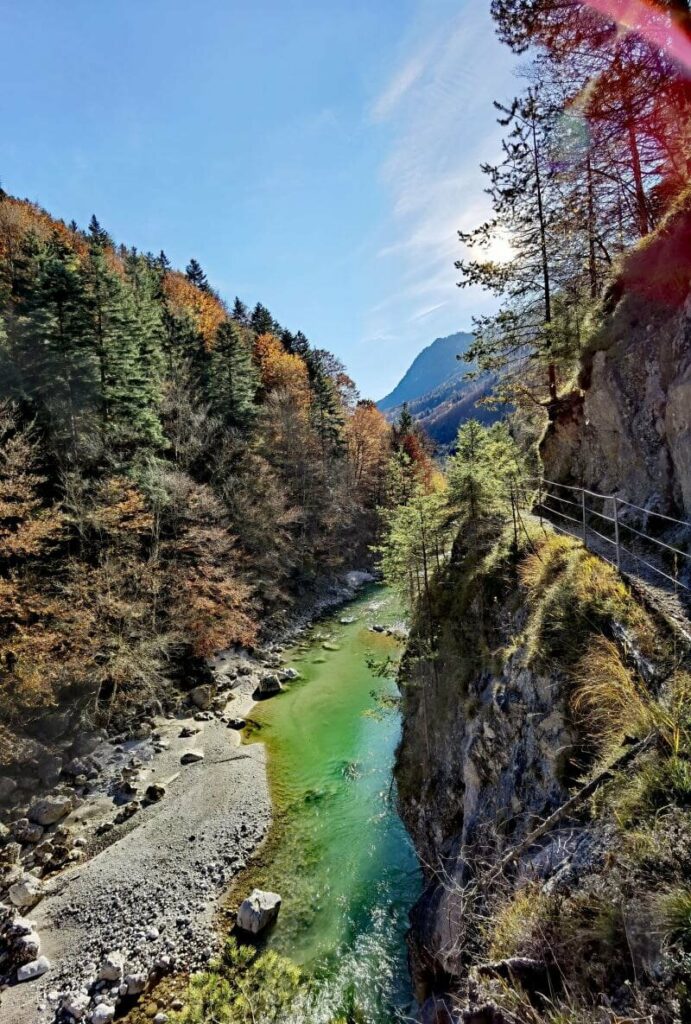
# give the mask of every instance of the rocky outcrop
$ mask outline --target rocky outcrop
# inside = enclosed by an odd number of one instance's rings
[[[630,252],[603,300],[600,322],[587,343],[576,391],[555,403],[541,448],[545,477],[561,482],[575,482],[602,493],[613,494],[648,509],[688,517],[691,513],[691,197],[674,209],[659,231]]]
[[[482,866],[497,861],[507,846],[516,843],[566,798],[566,768],[572,739],[565,679],[532,666],[527,650],[519,645],[507,659],[494,654],[523,634],[526,608],[512,597],[513,586],[503,588],[497,579],[475,585],[461,599],[461,606],[439,612],[439,655],[433,662],[417,656],[413,636],[402,674],[404,722],[396,769],[400,809],[417,848],[429,884],[412,914],[412,964],[420,1001],[465,975],[463,938],[469,910],[462,890]],[[554,852],[547,843],[539,857],[549,862]],[[565,836],[560,833],[557,844],[563,855]]]
[[[411,914],[411,961],[422,1021],[543,1020],[529,1015],[492,1016],[496,998],[506,1006],[506,986],[520,989],[524,998],[553,997],[579,977],[584,1000],[600,990],[625,1007],[623,980],[653,962],[669,993],[676,982],[660,951],[660,930],[651,929],[651,905],[665,897],[650,882],[670,868],[643,867],[623,841],[617,816],[596,811],[592,796],[610,783],[634,801],[640,781],[630,767],[668,755],[650,730],[653,703],[675,664],[675,643],[625,590],[616,572],[573,540],[537,528],[522,553],[501,545],[484,559],[462,555],[460,540],[443,577],[433,585],[430,599],[434,620],[424,614],[415,624],[401,671],[403,726],[396,767],[400,810],[420,857],[427,885]],[[604,932],[597,955],[593,953],[591,922],[605,906],[626,906],[626,927]],[[680,879],[691,864],[691,833],[670,846],[671,872]],[[603,722],[619,722],[617,739],[603,759]],[[629,943],[632,934],[644,936],[634,964]],[[579,698],[586,694],[590,704],[594,717],[585,716]],[[617,690],[615,679],[630,680],[630,689]],[[664,837],[676,828],[671,817]]]

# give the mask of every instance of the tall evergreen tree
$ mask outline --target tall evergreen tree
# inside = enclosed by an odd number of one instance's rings
[[[192,257],[186,268],[186,276],[189,281],[201,290],[208,292],[210,289],[206,275],[198,261]]]
[[[262,304],[258,302],[252,312],[250,320],[250,325],[257,334],[273,333],[275,324],[272,316],[268,309]]]
[[[92,215],[88,228],[88,236],[92,242],[93,241],[103,246],[112,246],[113,242],[109,234],[103,229],[95,215]]]
[[[108,249],[96,233],[92,233],[84,275],[86,303],[89,321],[87,341],[98,366],[98,401],[101,435],[105,443],[126,444],[139,440],[157,444],[161,436],[158,408],[160,401],[160,383],[163,331],[160,310],[155,300],[156,280],[143,258],[133,254],[127,256],[127,275],[125,280],[110,266]]]
[[[245,303],[240,300],[236,295],[233,305],[231,316],[236,322],[243,326],[249,326],[250,318],[249,310]]]
[[[48,411],[51,426],[59,436],[67,434],[76,449],[79,436],[81,419],[93,395],[94,379],[94,365],[86,341],[86,324],[83,285],[78,257],[56,229],[45,247],[32,255],[30,265],[37,272],[31,286],[27,281],[26,294],[21,306],[18,358],[24,388],[39,409]]]
[[[552,229],[556,218],[554,181],[555,170],[550,158],[549,135],[553,113],[543,102],[539,91],[531,88],[525,96],[514,99],[509,107],[495,104],[502,115],[498,123],[509,130],[503,144],[504,160],[496,166],[483,165],[482,169],[488,177],[494,217],[470,232],[459,231],[459,240],[470,248],[472,257],[457,261],[456,266],[461,273],[460,287],[479,285],[508,300],[508,305],[497,316],[477,319],[477,338],[466,353],[467,361],[476,361],[480,369],[497,371],[520,366],[525,359],[537,357],[546,360],[549,397],[553,402],[557,395],[557,371],[552,345],[552,331],[554,292],[553,267],[560,255],[558,233]],[[503,263],[476,251],[489,247],[497,233],[507,236],[513,248],[513,257]]]
[[[218,329],[211,355],[208,389],[212,409],[229,427],[246,430],[254,420],[256,413],[255,399],[258,387],[258,376],[254,366],[250,349],[243,336],[242,328],[233,319],[222,323]]]

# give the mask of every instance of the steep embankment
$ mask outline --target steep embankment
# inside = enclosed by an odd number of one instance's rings
[[[432,613],[411,641],[402,679],[404,730],[396,768],[402,811],[425,868],[428,885],[412,916],[412,957],[426,1024],[461,1020],[478,1024],[611,1021],[631,1018],[670,1023],[689,1015],[688,957],[691,946],[691,771],[690,655],[683,642],[638,603],[612,568],[572,540],[531,525],[532,540],[514,557],[505,546],[473,560],[458,540],[451,563],[435,586]],[[687,195],[659,229],[626,258],[607,293],[582,358],[577,387],[554,404],[541,448],[546,477],[614,494],[644,508],[687,518],[691,507],[691,203]],[[429,658],[430,620],[435,654]]]
[[[675,998],[685,999],[683,949],[690,935],[676,924],[670,899],[688,900],[685,878],[691,866],[691,824],[686,809],[691,789],[687,758],[691,750],[688,707],[689,679],[680,666],[680,649],[636,603],[613,569],[568,538],[559,538],[535,525],[529,549],[515,561],[506,548],[475,562],[458,550],[433,595],[437,656],[426,657],[421,625],[411,644],[403,673],[404,731],[398,757],[397,776],[402,812],[423,863],[428,885],[412,916],[411,952],[424,1021],[516,1021],[589,1020],[603,994],[622,1015],[661,1004],[656,1020],[672,1021]],[[622,765],[603,777],[605,766]],[[544,834],[534,832],[548,820]]]
[[[629,253],[603,300],[599,319],[584,353],[576,389],[562,398],[552,412],[551,423],[541,446],[546,477],[562,482],[577,482],[600,492],[611,493],[655,511],[676,514],[691,512],[691,194],[686,194],[658,231]]]

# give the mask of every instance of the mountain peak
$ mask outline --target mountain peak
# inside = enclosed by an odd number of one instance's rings
[[[405,402],[411,401],[434,390],[451,376],[456,375],[463,368],[456,357],[465,353],[473,339],[473,335],[466,332],[459,332],[446,337],[438,338],[419,353],[403,377],[394,389],[377,403],[379,409],[385,412],[395,408]]]

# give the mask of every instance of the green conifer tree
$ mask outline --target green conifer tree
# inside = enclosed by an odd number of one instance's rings
[[[258,302],[255,307],[251,315],[250,325],[257,334],[273,333],[275,325],[274,319],[268,309],[262,304]]]
[[[186,268],[186,276],[190,282],[203,291],[210,291],[207,277],[198,261],[192,258]]]
[[[25,394],[35,405],[39,413],[47,414],[50,425],[58,437],[68,436],[73,447],[77,445],[82,417],[93,399],[95,383],[95,365],[87,344],[83,284],[78,257],[59,232],[55,231],[45,246],[38,246],[34,238],[25,252],[27,260],[22,288],[19,336],[17,340],[17,360]]]
[[[212,409],[228,426],[243,430],[250,426],[256,414],[255,398],[259,383],[249,347],[243,336],[243,331],[233,319],[220,324],[216,336],[216,342],[211,352],[208,391]]]

